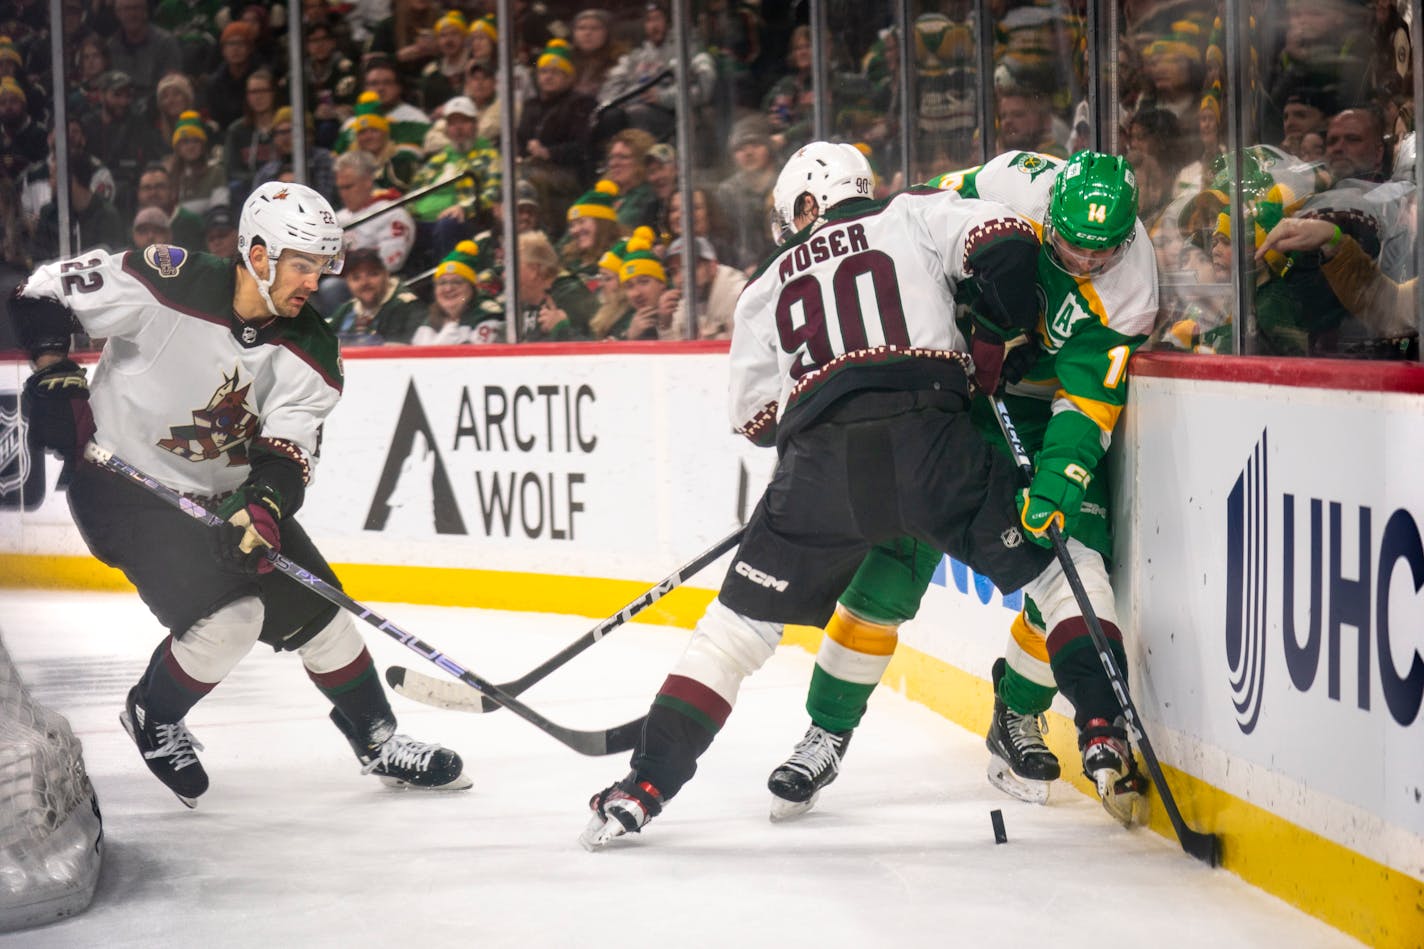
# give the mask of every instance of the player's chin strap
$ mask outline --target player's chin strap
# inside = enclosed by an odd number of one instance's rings
[[[251,263],[250,257],[251,249],[249,248],[248,252],[242,255],[243,264],[256,283],[258,291],[271,316],[276,317],[280,315],[271,297],[269,288],[275,279],[276,263],[275,258],[269,255],[267,260],[269,273],[269,277],[265,280],[259,277]]]

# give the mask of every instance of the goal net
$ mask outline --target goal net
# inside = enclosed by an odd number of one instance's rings
[[[97,799],[85,770],[80,743],[63,716],[35,702],[25,688],[0,639],[0,932],[38,925],[79,913],[89,905],[98,879],[102,847],[102,827]]]

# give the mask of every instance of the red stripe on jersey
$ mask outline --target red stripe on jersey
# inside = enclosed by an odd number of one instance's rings
[[[670,674],[659,691],[659,695],[676,699],[686,703],[704,714],[720,729],[730,714],[732,707],[720,695],[704,684],[688,677]]]

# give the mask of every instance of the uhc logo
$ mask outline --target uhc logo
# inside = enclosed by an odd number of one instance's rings
[[[1417,721],[1424,699],[1424,659],[1416,646],[1424,584],[1424,547],[1416,521],[1408,509],[1394,509],[1376,537],[1374,510],[1368,506],[1283,493],[1273,498],[1269,490],[1267,436],[1264,432],[1227,498],[1227,530],[1225,644],[1232,697],[1241,731],[1249,735],[1256,727],[1262,709],[1267,666],[1284,670],[1291,686],[1305,697],[1318,697],[1322,678],[1325,697],[1336,704],[1351,699],[1359,710],[1370,712],[1373,695],[1382,694],[1392,719],[1405,728]],[[1354,668],[1355,682],[1341,682],[1345,663]],[[1279,529],[1272,532],[1271,514],[1280,512]],[[1272,641],[1272,631],[1280,630],[1278,649]]]
[[[1247,735],[1255,729],[1261,708],[1265,669],[1266,626],[1265,613],[1269,559],[1268,542],[1268,484],[1266,451],[1267,439],[1264,431],[1250,460],[1232,488],[1227,501],[1227,594],[1225,640],[1233,702],[1239,727]]]

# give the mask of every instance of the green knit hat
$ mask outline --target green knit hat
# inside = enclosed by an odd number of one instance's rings
[[[453,274],[464,279],[474,287],[478,282],[477,276],[479,265],[479,247],[474,241],[466,240],[458,243],[451,253],[444,258],[435,270],[434,276],[437,281],[440,277]]]
[[[636,236],[629,239],[620,271],[620,283],[625,283],[638,276],[650,276],[663,283],[667,283],[667,276],[660,258],[653,252],[651,242],[645,238]]]
[[[171,144],[175,145],[183,138],[196,138],[202,141],[207,142],[208,133],[199,113],[195,111],[185,111],[180,114],[171,137]]]
[[[1180,55],[1196,63],[1202,62],[1203,54],[1202,50],[1203,40],[1201,27],[1193,21],[1184,19],[1173,22],[1167,35],[1151,42],[1144,50],[1144,54],[1148,57],[1170,54]]]
[[[390,124],[389,120],[383,113],[379,98],[375,92],[369,90],[362,93],[357,100],[353,120],[353,130],[358,132],[368,128],[378,128],[389,133]]]
[[[468,33],[469,27],[464,14],[458,10],[447,10],[436,22],[433,29],[437,34],[448,28],[453,28],[463,35]]]
[[[497,42],[498,32],[494,15],[490,14],[475,21],[470,28],[470,32],[481,32],[488,36],[491,42]]]
[[[571,58],[572,52],[570,45],[567,41],[555,38],[549,41],[537,61],[537,68],[554,67],[573,75],[576,70]]]
[[[616,221],[617,215],[615,204],[619,195],[619,187],[610,180],[604,179],[597,182],[593,189],[582,195],[568,210],[566,218],[570,221],[584,217]]]
[[[651,228],[646,226],[639,226],[629,238],[617,242],[602,255],[597,266],[612,272],[616,275],[620,273],[629,242],[637,238],[651,247],[656,236]]]

